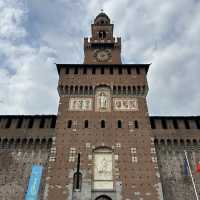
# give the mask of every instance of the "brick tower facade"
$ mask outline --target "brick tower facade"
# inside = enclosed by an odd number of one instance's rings
[[[59,76],[58,90],[60,97],[56,128],[55,127],[56,136],[53,140],[46,178],[46,198],[49,200],[104,200],[108,199],[117,200],[155,200],[162,199],[162,192],[157,164],[156,153],[152,136],[146,100],[148,89],[146,76],[149,68],[149,64],[121,64],[121,38],[113,38],[113,29],[114,25],[110,23],[109,17],[104,13],[100,13],[95,19],[92,25],[92,38],[84,38],[84,64],[57,64]]]

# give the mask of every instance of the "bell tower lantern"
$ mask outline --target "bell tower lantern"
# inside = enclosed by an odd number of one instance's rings
[[[85,56],[84,60],[84,64],[121,64],[121,38],[117,38],[113,37],[113,33],[114,25],[110,23],[110,18],[103,12],[101,12],[95,19],[93,24],[91,25],[91,29],[92,37],[88,38],[84,38],[84,52]]]

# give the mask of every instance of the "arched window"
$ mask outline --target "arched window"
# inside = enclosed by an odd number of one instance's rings
[[[105,128],[105,120],[101,120],[101,128]]]
[[[85,86],[84,93],[85,94],[87,95],[88,93],[88,86]]]
[[[117,128],[122,128],[122,122],[123,121],[119,120],[117,122]]]
[[[127,73],[130,74],[131,74],[131,68],[127,67]]]
[[[104,67],[102,65],[101,70],[101,74],[104,74]]]
[[[90,121],[86,120],[84,122],[84,128],[88,128],[89,126],[89,122]]]
[[[29,120],[28,124],[28,128],[32,128],[33,127],[34,119],[31,117]]]
[[[87,74],[87,68],[85,66],[83,69],[83,74]]]
[[[116,86],[113,86],[113,93],[115,96],[116,92]]]
[[[133,95],[137,94],[136,93],[136,88],[137,87],[133,86]]]
[[[99,38],[102,39],[106,38],[106,32],[104,31],[99,31]]]
[[[131,88],[132,87],[128,86],[128,95],[131,95]]]
[[[8,118],[6,124],[5,128],[10,128],[12,120],[11,118]]]
[[[118,69],[118,72],[121,76],[122,72],[122,68],[120,66]]]
[[[92,74],[96,74],[96,68],[94,66],[92,69]]]
[[[40,128],[44,128],[45,122],[45,118],[41,118],[40,121],[39,129]]]
[[[111,198],[105,195],[102,195],[98,197],[94,200],[113,200]]]
[[[93,89],[91,85],[89,88],[89,94],[92,95],[93,93]]]
[[[69,90],[68,86],[65,86],[65,94],[68,95],[69,94]]]
[[[80,91],[79,92],[81,96],[83,93],[83,86],[80,86]]]
[[[78,67],[75,67],[74,72],[74,74],[78,74]]]
[[[123,86],[123,93],[125,96],[126,92],[126,88],[127,87]]]
[[[75,86],[75,93],[77,96],[78,92],[78,86]]]
[[[138,121],[136,119],[134,123],[135,123],[135,128],[138,129],[139,128]]]
[[[118,94],[121,94],[121,86],[118,86]]]
[[[68,126],[68,128],[72,128],[72,120],[68,120],[67,128]]]
[[[70,94],[73,94],[73,86],[70,86]]]
[[[113,75],[113,67],[108,68],[111,70],[109,70],[111,75],[112,73]]]
[[[49,138],[47,143],[47,147],[50,148],[51,148],[53,142],[52,138]]]

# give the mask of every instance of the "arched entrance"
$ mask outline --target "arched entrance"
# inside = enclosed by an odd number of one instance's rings
[[[113,200],[111,198],[105,195],[102,195],[98,197],[94,200]]]

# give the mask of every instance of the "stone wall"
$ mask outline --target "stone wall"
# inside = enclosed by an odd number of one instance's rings
[[[47,148],[43,149],[24,149],[18,148],[20,149],[0,149],[0,199],[3,200],[24,200],[24,197],[28,187],[28,184],[29,178],[31,174],[32,165],[35,164],[39,164],[45,167],[46,169],[48,157],[48,152],[49,152]]]
[[[198,146],[177,146],[171,145],[167,146],[157,145],[156,148],[159,169],[163,188],[163,192],[164,200],[196,200],[191,178],[188,169],[188,173],[185,169],[186,164],[185,163],[185,155],[184,150],[186,150],[188,155],[188,158],[191,169],[194,179],[197,191],[199,196],[200,192],[200,172],[198,173],[196,169],[197,165],[200,160],[200,150]]]
[[[46,174],[48,162],[50,155],[50,150],[52,145],[53,137],[55,137],[55,122],[56,116],[1,116],[0,125],[0,200],[24,200],[24,196],[27,189],[31,168],[33,164],[42,164],[45,168],[42,180],[42,185],[40,193],[40,200],[47,200],[44,194],[46,179]],[[154,140],[156,149],[158,165],[162,183],[164,200],[195,200],[194,190],[190,176],[184,172],[184,161],[185,157],[184,150],[187,151],[190,164],[199,197],[200,195],[200,173],[196,172],[197,163],[200,161],[200,117],[151,117],[152,137]],[[21,128],[16,128],[18,120],[23,117],[23,122]],[[31,118],[35,119],[32,128],[27,128]],[[5,127],[8,122],[9,117],[12,118],[10,126]],[[45,121],[44,126],[40,127],[43,118]],[[52,120],[54,117],[54,125],[51,127]]]

